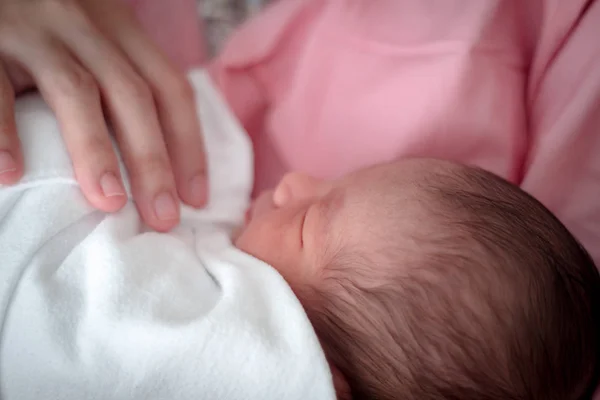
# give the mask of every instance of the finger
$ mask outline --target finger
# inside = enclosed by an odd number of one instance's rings
[[[64,140],[73,163],[75,174],[85,196],[93,206],[108,212],[116,211],[126,203],[126,195],[123,187],[117,159],[110,138],[103,114],[99,90],[92,76],[80,66],[65,48],[48,38],[39,38],[28,48],[32,51],[26,51],[20,54],[21,60],[28,68],[44,98],[57,115]]]
[[[69,17],[69,23],[56,25],[61,29],[54,31],[70,48],[97,79],[106,106],[113,122],[118,143],[131,179],[132,191],[140,214],[147,224],[160,231],[170,230],[179,220],[179,200],[175,188],[174,179],[165,144],[162,136],[152,93],[143,80],[120,53],[83,15],[76,14]]]
[[[179,193],[183,201],[192,206],[200,207],[205,205],[208,197],[205,151],[200,125],[198,120],[194,95],[192,87],[186,77],[175,68],[147,37],[139,26],[132,18],[131,23],[120,23],[116,30],[111,31],[112,39],[117,42],[152,88],[161,124],[163,128],[165,141],[173,168]]]
[[[1,63],[0,64],[0,184],[15,184],[21,177],[23,172],[22,159],[15,121],[14,106],[14,92],[9,79]]]
[[[6,74],[10,80],[15,96],[32,89],[35,87],[35,83],[34,83],[32,78],[22,67],[15,63],[8,60],[4,60],[4,65]]]

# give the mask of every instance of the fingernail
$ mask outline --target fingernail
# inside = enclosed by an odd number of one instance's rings
[[[206,176],[202,174],[203,175],[197,175],[191,179],[189,184],[190,186],[190,193],[193,200],[201,204],[205,204],[207,200],[208,185],[207,181]]]
[[[164,221],[177,219],[178,215],[178,209],[174,199],[172,195],[168,192],[164,192],[156,197],[154,202],[155,212],[158,219]]]
[[[112,197],[125,196],[125,192],[122,185],[120,181],[115,174],[109,172],[104,174],[100,180],[100,185],[102,190],[105,197]]]
[[[13,156],[7,151],[0,151],[0,175],[5,173],[17,171],[17,165],[15,160]]]

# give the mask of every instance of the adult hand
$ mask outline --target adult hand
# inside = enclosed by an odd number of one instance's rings
[[[142,218],[150,226],[161,231],[171,229],[179,220],[179,198],[190,205],[200,208],[207,200],[206,168],[202,138],[196,114],[192,88],[185,78],[147,38],[128,8],[119,0],[0,0],[0,184],[11,184],[18,181],[23,172],[22,158],[14,120],[14,96],[24,89],[36,87],[56,114],[79,182],[86,197],[93,206],[108,212],[119,210],[126,201],[116,156],[111,144],[104,111],[112,124],[116,139],[131,181],[133,195]]]

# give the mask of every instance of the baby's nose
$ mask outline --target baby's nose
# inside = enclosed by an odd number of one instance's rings
[[[289,173],[285,175],[277,186],[273,194],[273,203],[280,208],[291,201],[296,201],[312,197],[318,194],[321,181],[304,174],[295,172],[297,173]]]

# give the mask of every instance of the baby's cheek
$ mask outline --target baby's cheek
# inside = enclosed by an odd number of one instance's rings
[[[276,215],[275,218],[252,220],[248,225],[241,233],[234,245],[241,250],[267,263],[272,266],[286,278],[292,273],[299,258],[299,247],[295,242],[294,238],[290,231],[280,224]]]
[[[273,257],[273,253],[272,248],[277,247],[276,238],[272,228],[262,219],[257,219],[251,218],[250,222],[242,229],[235,243],[236,247],[245,252],[270,264]]]

